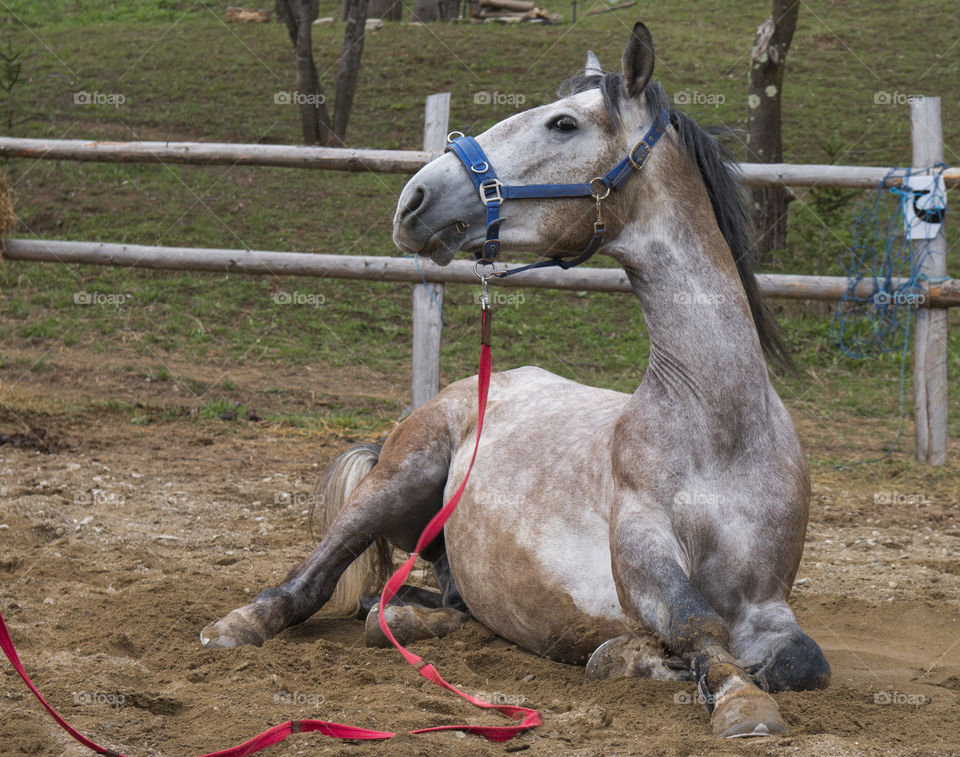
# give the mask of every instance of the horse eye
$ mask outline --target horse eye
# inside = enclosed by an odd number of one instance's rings
[[[568,116],[562,116],[548,123],[548,128],[557,129],[564,132],[568,132],[576,130],[577,124],[573,118]]]

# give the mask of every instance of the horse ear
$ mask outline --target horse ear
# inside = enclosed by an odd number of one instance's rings
[[[641,95],[653,71],[655,56],[652,36],[648,28],[642,22],[637,22],[634,26],[624,51],[622,61],[623,78],[629,96],[635,98]]]
[[[603,71],[600,63],[597,57],[592,51],[588,50],[585,67],[585,76],[603,75]]]

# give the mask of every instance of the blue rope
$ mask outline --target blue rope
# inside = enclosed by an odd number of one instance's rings
[[[834,315],[830,330],[833,341],[847,356],[856,359],[865,359],[889,352],[900,351],[899,390],[899,424],[893,441],[886,454],[867,463],[877,462],[890,456],[898,445],[905,420],[905,384],[913,313],[925,292],[924,284],[945,280],[940,277],[931,278],[920,272],[929,254],[925,245],[923,255],[918,259],[910,234],[905,231],[908,204],[913,203],[918,194],[904,187],[909,184],[911,169],[891,169],[878,184],[874,197],[859,207],[854,213],[852,245],[844,254],[844,266],[848,279],[848,288]],[[872,279],[872,292],[866,296],[857,296],[859,282]],[[899,176],[903,178],[902,187],[895,186],[885,191],[886,183]],[[887,201],[891,193],[899,198],[892,211]],[[940,177],[947,166],[937,162],[935,176]],[[894,279],[902,279],[895,287]]]
[[[863,359],[901,349],[900,339],[909,340],[909,331],[903,328],[925,291],[924,283],[935,283],[921,271],[928,251],[919,260],[909,234],[904,232],[908,204],[913,202],[916,196],[913,191],[895,186],[884,192],[885,186],[891,178],[902,176],[904,185],[909,182],[911,169],[892,169],[878,185],[874,198],[854,212],[853,241],[844,258],[844,266],[848,279],[848,288],[835,313],[831,328],[831,334],[837,346],[852,359]],[[857,296],[856,287],[864,280],[872,280],[872,291],[866,296]],[[890,193],[899,197],[895,208],[892,212],[886,200]],[[938,176],[942,175],[945,165],[937,163]],[[898,278],[902,280],[896,287],[893,280]]]

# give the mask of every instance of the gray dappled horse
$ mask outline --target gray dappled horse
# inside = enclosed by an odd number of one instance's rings
[[[494,375],[476,466],[462,500],[440,539],[421,555],[433,563],[443,596],[411,588],[405,596],[429,607],[392,606],[383,610],[402,641],[455,628],[469,615],[502,636],[535,653],[569,663],[584,663],[591,678],[628,675],[697,681],[718,736],[761,735],[786,730],[770,692],[821,688],[829,684],[830,668],[818,645],[800,629],[787,602],[801,556],[808,515],[809,473],[791,420],[769,379],[764,357],[790,362],[752,276],[741,191],[722,147],[686,115],[670,109],[662,87],[650,79],[655,59],[650,32],[637,23],[623,53],[621,74],[603,73],[591,54],[585,74],[566,83],[559,101],[510,117],[476,138],[506,184],[585,181],[616,164],[663,113],[669,125],[640,171],[603,202],[608,232],[601,250],[625,269],[642,308],[650,339],[649,366],[633,395],[587,387],[529,366]],[[202,631],[207,648],[260,643],[328,605],[337,587],[340,605],[355,605],[360,594],[378,588],[352,569],[336,587],[350,564],[385,567],[384,540],[406,551],[465,474],[477,426],[476,377],[454,383],[398,426],[382,446],[362,445],[341,455],[327,474],[327,509],[337,513],[316,551],[276,586]],[[393,235],[400,249],[447,264],[458,250],[479,251],[485,240],[484,206],[458,157],[448,152],[413,176],[400,197]],[[552,257],[582,250],[591,236],[595,202],[588,197],[505,202],[501,232],[503,251],[528,250]]]

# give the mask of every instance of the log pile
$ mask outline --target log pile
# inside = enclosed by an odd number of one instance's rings
[[[605,13],[614,12],[622,9],[631,7],[636,5],[636,0],[627,0],[629,1],[605,8],[594,8],[583,15],[595,15]]]
[[[561,22],[561,17],[536,6],[534,2],[526,0],[471,0],[470,6],[472,18],[490,22],[513,23],[527,22],[536,23],[557,23]]]
[[[262,10],[228,6],[226,10],[225,21],[228,23],[247,23],[251,22],[258,23],[270,23],[270,12]]]

